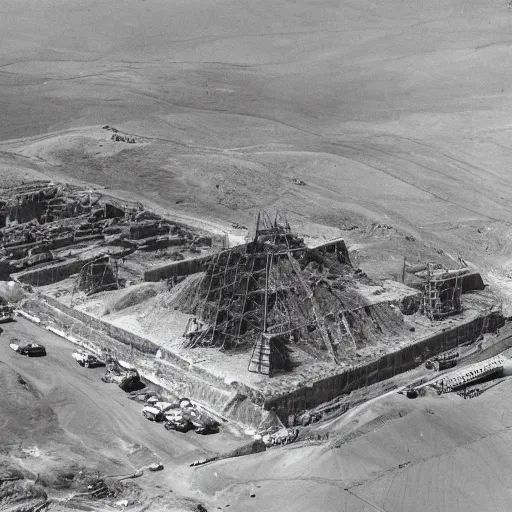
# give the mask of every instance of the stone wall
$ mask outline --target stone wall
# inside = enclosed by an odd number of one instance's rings
[[[338,374],[318,381],[311,385],[272,399],[265,403],[265,409],[275,408],[280,420],[285,421],[289,414],[295,414],[303,410],[310,409],[344,394],[348,394],[352,391],[384,380],[414,368],[430,357],[437,354],[456,347],[461,344],[475,341],[482,333],[493,332],[504,323],[504,319],[499,313],[492,313],[485,316],[480,316],[467,323],[447,329],[440,333],[420,340],[415,343],[389,354],[385,355],[370,363],[348,369]]]
[[[206,371],[191,365],[183,358],[144,338],[84,313],[67,307],[51,297],[43,296],[39,299],[26,301],[24,308],[31,314],[55,323],[60,330],[82,339],[87,339],[96,347],[114,349],[120,358],[136,365],[143,376],[147,375],[150,380],[178,394],[203,402],[220,414],[243,425],[258,426],[264,410],[274,409],[284,424],[290,415],[312,408],[363,387],[374,384],[416,367],[428,358],[464,343],[475,341],[482,333],[493,332],[504,323],[504,319],[498,312],[480,316],[464,324],[448,328],[437,334],[417,341],[413,344],[381,357],[370,363],[342,370],[338,373],[292,391],[265,400],[260,392],[238,383],[232,386]],[[155,357],[159,350],[160,359]]]
[[[192,366],[185,360],[145,339],[99,320],[79,311],[68,308],[51,297],[45,296],[38,300],[29,300],[24,303],[23,310],[42,320],[43,324],[49,324],[65,334],[67,338],[97,353],[105,350],[114,352],[119,359],[126,361],[136,367],[141,375],[148,380],[172,392],[178,397],[188,397],[212,409],[220,415],[245,427],[258,425],[262,418],[263,409],[245,396],[240,396],[236,389],[201,369]],[[157,350],[160,357],[156,358]]]
[[[54,283],[65,279],[75,274],[79,273],[83,266],[97,258],[91,258],[89,259],[81,260],[75,259],[60,263],[18,273],[14,277],[22,283],[34,286],[42,286]]]
[[[153,268],[144,272],[144,281],[153,282],[157,282],[164,279],[168,279],[174,277],[185,276],[196,273],[201,272],[212,258],[212,255],[202,256],[203,257],[184,259],[185,260],[176,261],[160,266]]]
[[[155,282],[174,277],[185,276],[203,271],[208,263],[213,259],[222,258],[224,254],[228,254],[229,250],[223,250],[218,253],[178,261],[174,261],[148,270],[144,273],[144,281]],[[328,242],[312,249],[305,247],[299,251],[307,252],[308,251],[317,251],[321,253],[337,253],[339,261],[351,265],[350,260],[346,246],[343,240],[337,240]],[[247,245],[243,244],[230,249],[233,251],[244,251]]]
[[[455,287],[458,282],[461,286],[462,293],[465,293],[476,290],[485,290],[485,285],[481,276],[480,272],[470,272],[462,275],[436,280],[436,282],[443,282],[443,288],[451,288]]]
[[[52,307],[95,330],[105,334],[109,337],[140,352],[146,354],[155,355],[158,350],[165,354],[165,358],[180,367],[188,369],[189,365],[188,362],[147,339],[125,330],[114,325],[75,309],[66,306],[57,300],[49,296],[44,296],[44,301]]]
[[[0,204],[0,228],[5,227],[10,222],[25,223],[38,218],[43,214],[46,209],[49,200],[56,196],[59,187],[54,186],[50,186],[48,182],[35,182],[31,185],[16,187],[2,191],[12,196],[6,201]]]

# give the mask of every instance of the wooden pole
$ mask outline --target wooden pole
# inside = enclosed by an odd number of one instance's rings
[[[259,231],[260,217],[261,213],[258,213],[257,221],[256,224],[256,228],[255,233],[254,242],[257,242]]]
[[[269,267],[270,253],[267,253],[266,271],[265,282],[265,288],[264,307],[263,332],[266,333],[267,331],[267,320],[268,298],[268,294],[269,272]]]

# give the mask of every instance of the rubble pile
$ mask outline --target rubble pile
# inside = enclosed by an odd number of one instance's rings
[[[185,228],[144,209],[140,203],[118,200],[99,191],[44,181],[37,181],[14,187],[0,189],[0,280],[7,280],[12,273],[25,273],[30,270],[48,268],[60,263],[77,261],[77,265],[60,269],[47,276],[37,276],[33,279],[28,279],[25,283],[40,286],[61,280],[75,273],[79,273],[83,265],[89,265],[82,274],[79,288],[103,290],[103,285],[112,285],[114,269],[113,260],[120,260],[137,251],[160,251],[170,247],[176,247],[185,250],[196,251],[197,237]],[[95,272],[103,276],[100,286],[87,284]],[[96,254],[85,254],[87,250],[97,248]],[[105,264],[101,258],[106,256],[111,260]],[[207,245],[210,240],[202,240]],[[141,280],[144,269],[140,273]]]
[[[32,481],[27,479],[21,471],[3,466],[0,469],[0,509],[4,510],[19,511],[28,511],[41,512],[48,509],[50,504],[47,493],[41,485]]]

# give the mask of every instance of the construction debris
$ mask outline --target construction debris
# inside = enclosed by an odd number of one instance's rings
[[[103,256],[85,264],[80,271],[75,284],[75,289],[85,291],[87,295],[89,295],[103,291],[115,289],[119,287],[118,282],[114,273],[109,257]]]
[[[102,479],[98,479],[88,486],[88,491],[87,493],[89,497],[97,499],[104,498],[109,495],[109,490],[104,480]]]
[[[273,434],[263,436],[262,440],[265,444],[268,447],[283,446],[292,443],[296,441],[298,437],[300,432],[298,428],[284,428]]]
[[[493,375],[500,375],[503,371],[503,367],[506,361],[505,356],[499,355],[485,360],[481,362],[470,365],[458,371],[445,375],[434,384],[439,393],[445,393],[457,390],[470,384],[479,381]]]
[[[21,283],[39,287],[53,284],[78,274],[71,295],[71,305],[91,294],[120,288],[133,281],[141,282],[145,277],[145,273],[164,257],[168,256],[170,260],[184,259],[183,251],[192,254],[210,250],[212,238],[178,225],[152,212],[145,211],[141,203],[114,198],[101,191],[44,181],[37,181],[15,187],[0,188],[0,280],[13,279]]]
[[[462,303],[461,299],[462,291],[462,282],[459,278],[461,274],[454,274],[454,281],[441,278],[435,278],[433,275],[433,269],[432,265],[427,265],[427,280],[424,290],[422,306],[422,312],[432,320],[439,320],[449,315],[460,313],[462,310]]]
[[[200,280],[194,280],[175,301],[175,307],[198,318],[185,330],[186,346],[216,347],[227,350],[248,346],[253,348],[248,370],[270,375],[278,371],[288,371],[293,367],[290,354],[297,342],[321,360],[329,360],[338,363],[344,354],[354,354],[357,348],[379,338],[386,329],[399,330],[403,321],[399,312],[386,304],[370,307],[365,297],[358,289],[358,283],[370,283],[369,279],[353,269],[344,242],[340,239],[309,249],[302,239],[293,234],[283,215],[272,219],[265,215],[259,217],[254,238],[249,244],[220,252],[211,258]]]
[[[81,366],[88,368],[96,367],[105,366],[105,363],[99,359],[94,355],[83,352],[76,352],[71,355],[78,363]]]

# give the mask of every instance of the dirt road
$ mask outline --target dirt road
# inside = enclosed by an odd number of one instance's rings
[[[26,440],[42,449],[46,446],[49,456],[54,460],[64,458],[64,452],[69,450],[69,457],[95,462],[102,471],[120,474],[159,459],[168,467],[173,467],[213,453],[233,448],[243,442],[225,431],[213,436],[200,436],[191,431],[187,434],[166,431],[162,425],[148,421],[141,414],[141,404],[127,399],[126,394],[115,385],[103,383],[100,379],[104,369],[89,369],[80,367],[70,355],[78,348],[67,341],[20,317],[16,322],[1,325],[4,330],[0,337],[0,359],[31,384],[40,395],[41,406],[46,406],[57,415],[58,427],[53,435],[48,438]],[[34,341],[42,343],[47,348],[47,357],[31,358],[22,356],[9,349],[9,342],[13,337],[23,341]],[[55,443],[66,445],[57,449]]]

